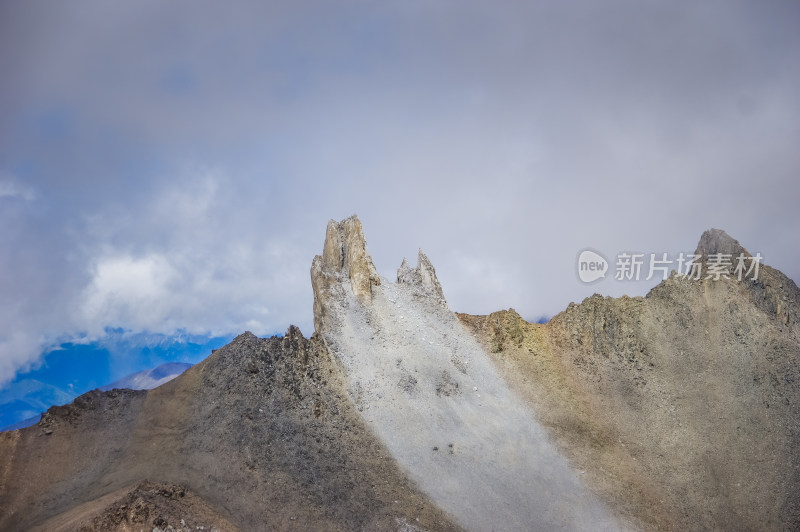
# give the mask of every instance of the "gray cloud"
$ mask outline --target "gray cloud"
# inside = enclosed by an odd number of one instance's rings
[[[597,290],[610,295],[641,294],[653,283],[580,285],[573,270],[576,253],[588,245],[601,251],[690,252],[704,228],[721,227],[794,279],[800,278],[800,220],[797,214],[800,68],[797,58],[800,13],[795,2],[709,2],[697,3],[608,1],[487,4],[483,2],[226,3],[205,5],[194,2],[111,4],[105,2],[4,4],[0,9],[0,256],[0,382],[37,359],[44,347],[75,335],[101,336],[106,326],[168,334],[178,329],[196,333],[274,332],[293,322],[311,332],[310,260],[321,248],[326,220],[359,213],[379,272],[390,277],[404,255],[413,257],[420,245],[435,264],[452,308],[479,314],[513,306],[530,319],[552,314]]]

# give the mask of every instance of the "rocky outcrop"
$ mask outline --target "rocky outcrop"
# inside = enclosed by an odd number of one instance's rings
[[[407,259],[404,258],[400,267],[397,273],[397,282],[403,284],[418,287],[422,294],[436,298],[445,308],[447,306],[441,286],[436,275],[435,269],[429,259],[420,249],[418,253],[418,262],[416,268],[411,268],[408,263]]]
[[[736,240],[728,235],[725,231],[712,228],[703,233],[698,243],[695,254],[699,255],[706,259],[712,254],[726,254],[730,256],[735,260],[741,253],[748,257],[752,255]]]
[[[382,284],[368,251],[361,223],[356,214],[339,222],[329,220],[322,254],[314,257],[311,269],[311,280],[314,297],[314,323],[316,332],[329,332],[338,326],[337,320],[339,312],[333,309],[343,306],[352,296],[355,303],[367,307],[372,302],[373,288]],[[425,254],[420,249],[416,268],[411,268],[405,258],[397,273],[397,282],[416,290],[420,295],[433,298],[443,306],[447,307],[442,288],[437,278],[435,269]]]
[[[774,317],[786,326],[800,323],[800,290],[795,282],[779,271],[762,262],[762,257],[758,256],[754,257],[736,240],[720,229],[710,229],[703,233],[696,249],[695,254],[700,256],[703,265],[701,279],[705,279],[710,275],[707,265],[710,256],[718,255],[723,262],[731,261],[724,269],[725,273],[719,276],[725,280],[730,279],[737,281],[739,286],[746,288],[750,299],[761,310]],[[742,267],[741,271],[737,271],[737,267]]]
[[[368,253],[361,223],[358,217],[354,215],[340,222],[329,220],[322,255],[315,256],[312,262],[311,275],[312,287],[314,295],[314,324],[317,331],[324,329],[329,313],[330,302],[343,299],[346,293],[353,294],[362,304],[371,301],[372,287],[380,284],[380,279],[371,258]]]
[[[233,532],[239,529],[216,510],[183,486],[176,484],[143,481],[128,489],[78,506],[72,510],[43,524],[40,528],[53,532],[78,530],[80,532],[127,532],[135,530],[143,530],[155,532],[195,532],[201,530],[212,532]]]
[[[78,397],[70,404],[51,407],[44,413],[36,426],[45,434],[49,435],[67,426],[74,427],[82,427],[86,417],[90,418],[100,412],[121,416],[135,408],[144,400],[145,390],[116,389],[106,392],[102,392],[96,389],[88,392]]]

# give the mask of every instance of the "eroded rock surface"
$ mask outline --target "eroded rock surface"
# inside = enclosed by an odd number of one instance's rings
[[[441,305],[447,307],[442,288],[436,275],[435,269],[426,255],[420,249],[418,255],[418,260],[416,268],[411,268],[408,263],[407,259],[404,258],[400,267],[397,273],[397,283],[408,285],[414,287],[425,295],[438,300]]]
[[[312,287],[314,294],[314,321],[316,331],[322,331],[326,328],[330,302],[343,299],[345,290],[354,295],[360,303],[370,302],[372,295],[372,287],[380,284],[380,279],[371,258],[366,249],[366,244],[360,220],[355,215],[340,222],[329,220],[322,255],[315,256],[312,262]]]

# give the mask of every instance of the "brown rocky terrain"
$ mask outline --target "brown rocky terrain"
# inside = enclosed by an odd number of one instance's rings
[[[207,530],[456,530],[456,526],[420,494],[361,420],[346,395],[340,370],[318,338],[305,339],[297,328],[290,328],[284,338],[259,339],[247,332],[168,384],[147,392],[116,391],[88,393],[66,407],[52,407],[37,426],[0,435],[0,530],[165,530],[203,527]]]
[[[593,296],[570,306],[545,325],[529,324],[511,309],[482,317],[451,313],[431,262],[420,252],[416,269],[403,260],[395,283],[379,277],[368,253],[360,222],[353,217],[329,224],[323,251],[311,264],[316,333],[307,339],[293,326],[285,336],[262,339],[246,332],[171,382],[149,391],[91,391],[65,406],[51,408],[35,427],[0,434],[0,530],[162,531],[171,530],[602,530],[800,530],[800,291],[792,280],[763,264],[757,279],[692,280],[673,275],[642,298]],[[705,232],[696,253],[747,253],[737,242],[719,230]]]
[[[657,286],[645,298],[611,298],[595,295],[569,307],[545,325],[527,323],[513,309],[484,316],[458,315],[493,355],[507,380],[531,403],[536,416],[595,489],[624,515],[636,516],[645,528],[656,530],[799,530],[800,522],[800,292],[794,282],[775,269],[762,265],[757,279],[690,280],[674,275]],[[723,231],[711,230],[702,235],[696,254],[747,252]]]

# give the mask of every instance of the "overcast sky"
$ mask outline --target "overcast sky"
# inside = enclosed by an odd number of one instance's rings
[[[451,309],[480,314],[514,306],[528,320],[551,315],[593,293],[643,295],[653,283],[579,282],[575,270],[576,253],[589,246],[612,259],[618,251],[692,252],[703,230],[718,226],[796,280],[800,279],[800,3],[793,1],[596,1],[508,2],[440,1],[356,2],[50,1],[0,2],[0,384],[38,360],[43,351],[60,342],[103,338],[108,327],[141,333],[227,335],[249,330],[265,336],[295,323],[309,336],[313,331],[309,269],[313,256],[321,251],[327,220],[359,214],[378,272],[392,279],[404,255],[414,260],[420,246],[434,263]]]

